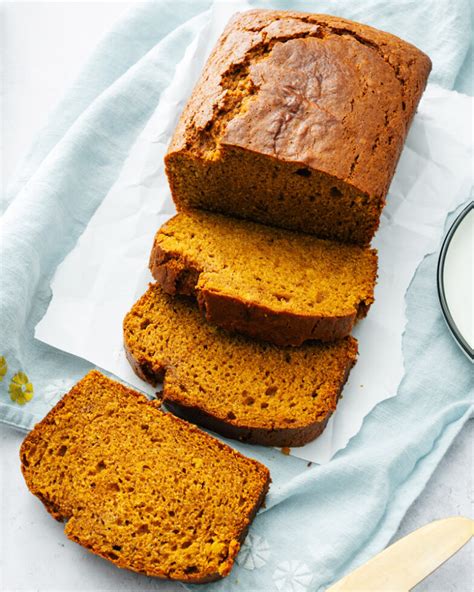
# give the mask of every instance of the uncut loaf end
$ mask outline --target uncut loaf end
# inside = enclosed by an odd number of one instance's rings
[[[431,67],[430,59],[414,46],[390,34],[341,18],[326,15],[257,9],[235,15],[219,39],[183,112],[164,161],[177,210],[198,208],[229,214],[259,222],[314,234],[318,237],[368,245],[378,227],[381,212],[409,127],[426,84]]]

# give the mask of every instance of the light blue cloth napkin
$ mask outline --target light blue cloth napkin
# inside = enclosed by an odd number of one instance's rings
[[[118,175],[128,151],[153,112],[189,42],[208,17],[211,1],[185,2],[163,0],[140,4],[106,36],[78,80],[57,108],[45,130],[38,137],[4,200],[8,206],[1,221],[0,248],[1,281],[0,352],[0,420],[27,430],[48,411],[58,395],[90,369],[90,364],[34,340],[34,327],[45,312],[51,295],[50,282],[57,266],[73,246]],[[429,256],[420,267],[407,295],[408,324],[404,340],[406,375],[396,396],[379,404],[366,418],[358,435],[329,463],[321,468],[272,450],[237,444],[241,451],[264,462],[271,470],[273,483],[266,507],[258,516],[230,577],[208,588],[222,590],[303,592],[321,590],[388,544],[408,507],[418,495],[454,438],[472,413],[474,388],[472,368],[453,342],[442,320],[435,289],[436,256]],[[254,5],[334,13],[385,29],[412,41],[432,57],[434,65],[431,80],[448,88],[472,89],[472,71],[465,61],[470,50],[471,18],[469,2],[446,0],[381,1],[369,0],[362,2],[250,2]]]

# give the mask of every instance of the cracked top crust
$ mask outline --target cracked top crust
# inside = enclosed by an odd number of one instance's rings
[[[217,159],[223,147],[235,146],[289,162],[297,162],[345,181],[369,195],[384,196],[387,191],[410,123],[426,83],[431,66],[429,58],[415,47],[390,34],[344,19],[323,15],[265,10],[253,10],[233,16],[215,47],[179,122],[168,152],[184,151],[205,159]]]

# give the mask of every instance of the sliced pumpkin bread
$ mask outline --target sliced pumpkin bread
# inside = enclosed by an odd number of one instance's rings
[[[327,344],[315,342],[296,348],[283,348],[237,335],[232,335],[206,322],[191,299],[181,296],[172,297],[164,293],[158,285],[154,283],[133,307],[124,319],[124,341],[129,361],[137,374],[154,386],[163,381],[163,397],[165,405],[176,414],[229,437],[258,444],[278,446],[301,446],[320,435],[336,405],[343,386],[356,359],[357,341],[351,337]]]
[[[168,294],[185,294],[195,296],[207,320],[230,331],[238,332],[279,345],[300,345],[307,340],[332,341],[349,335],[356,320],[365,316],[374,299],[374,288],[377,272],[377,256],[375,250],[318,239],[312,236],[209,213],[193,212],[178,214],[164,225],[156,235],[150,259],[150,269],[154,277]]]
[[[263,501],[269,485],[269,470],[256,461],[247,458],[193,426],[159,409],[157,401],[151,402],[144,396],[94,371],[84,377],[27,436],[21,448],[22,469],[27,485],[56,519],[66,521],[65,532],[69,538],[120,567],[154,576],[194,583],[213,581],[229,574],[249,525]]]

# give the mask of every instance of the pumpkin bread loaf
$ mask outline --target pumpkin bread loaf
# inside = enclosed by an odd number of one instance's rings
[[[301,446],[319,436],[335,408],[343,386],[356,359],[358,343],[351,337],[327,344],[313,342],[297,348],[283,348],[231,334],[206,322],[193,302],[182,296],[170,297],[156,284],[150,286],[148,290],[133,307],[124,319],[124,341],[129,361],[137,374],[153,385],[163,382],[163,403],[174,413],[226,436],[258,444],[278,446]]]
[[[369,245],[378,226],[381,211],[411,122],[431,69],[430,59],[415,47],[390,34],[341,18],[324,15],[257,9],[235,15],[221,35],[183,112],[164,161],[177,210],[200,208],[237,216],[268,224],[315,234],[320,237]]]
[[[151,273],[168,294],[184,294],[196,296],[200,307],[208,321],[231,331],[235,331],[279,345],[300,345],[307,340],[332,341],[349,335],[356,320],[365,316],[374,298],[374,287],[377,270],[376,251],[358,246],[322,240],[309,235],[269,227],[216,214],[195,211],[191,213],[180,213],[165,224],[156,235],[150,261]]]
[[[217,440],[183,421],[158,409],[158,402],[149,402],[145,396],[93,371],[80,381],[27,436],[21,448],[22,469],[27,485],[57,520],[66,521],[65,531],[69,538],[121,567],[154,576],[194,583],[214,581],[229,573],[249,525],[263,501],[269,485],[269,472],[262,464],[243,456]]]

